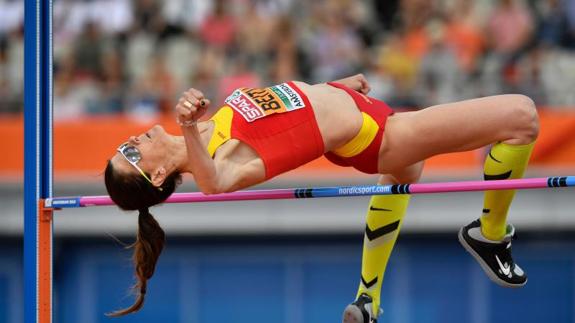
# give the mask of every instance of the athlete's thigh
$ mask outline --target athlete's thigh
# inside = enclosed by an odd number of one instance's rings
[[[438,154],[471,150],[499,141],[511,139],[519,121],[515,120],[516,112],[515,106],[520,105],[523,97],[515,95],[501,95],[438,105],[414,112],[398,113],[388,118],[384,134],[379,160],[379,171],[386,174],[391,169],[399,169]]]

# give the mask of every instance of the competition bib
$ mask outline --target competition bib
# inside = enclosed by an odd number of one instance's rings
[[[236,89],[230,96],[226,98],[225,103],[242,115],[246,121],[251,122],[260,118],[276,113],[282,113],[304,108],[305,104],[303,99],[299,93],[292,87],[286,83],[282,83],[268,88],[244,88]]]

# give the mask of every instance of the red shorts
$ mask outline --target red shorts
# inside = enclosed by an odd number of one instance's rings
[[[372,174],[378,173],[378,160],[381,143],[387,118],[395,112],[384,102],[364,95],[341,84],[331,82],[326,84],[328,84],[346,91],[353,99],[360,111],[364,112],[370,116],[375,120],[379,127],[377,134],[370,144],[362,151],[357,155],[350,157],[342,157],[331,152],[325,154],[326,158],[335,164],[346,167],[353,167],[358,170],[365,173]]]

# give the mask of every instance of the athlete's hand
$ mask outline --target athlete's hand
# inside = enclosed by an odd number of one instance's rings
[[[178,102],[175,109],[176,111],[176,120],[179,125],[184,126],[190,126],[196,124],[199,119],[203,116],[209,107],[210,101],[204,97],[204,94],[200,91],[196,89],[191,88],[183,93]]]
[[[371,89],[369,84],[367,80],[363,74],[359,74],[352,76],[339,80],[335,82],[340,83],[348,87],[365,95],[369,93]]]

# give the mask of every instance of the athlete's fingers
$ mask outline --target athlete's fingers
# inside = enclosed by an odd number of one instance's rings
[[[193,104],[193,103],[186,99],[181,99],[178,103],[179,106],[187,111],[194,112],[197,110],[197,106]]]
[[[202,92],[196,89],[191,88],[189,89],[183,93],[183,96],[189,99],[192,98],[193,98],[199,101],[204,98],[204,96]],[[191,99],[190,101],[192,101]]]
[[[191,87],[188,91],[191,95],[195,97],[199,100],[203,99],[204,98],[204,94],[200,91],[196,89],[192,88]]]
[[[362,93],[366,95],[369,93],[371,89],[369,85],[364,86],[366,87],[362,87]]]
[[[185,99],[186,100],[190,102],[193,106],[198,106],[200,102],[198,101],[200,100],[191,94],[187,92],[185,92],[183,96]]]
[[[200,106],[203,107],[205,106],[206,107],[210,105],[211,101],[208,99],[204,99],[206,98],[200,100]]]
[[[360,78],[361,86],[361,91],[363,94],[367,94],[369,93],[371,89],[369,84],[367,80],[363,77]]]
[[[197,108],[194,106],[189,107],[184,103],[186,103],[191,104],[187,101],[186,101],[183,103],[178,103],[176,107],[176,111],[178,115],[180,115],[184,117],[189,117],[193,115],[197,112]]]
[[[193,106],[193,102],[189,102],[191,101],[186,98],[186,97],[183,96],[179,98],[178,103],[179,104],[186,107],[190,107]]]

